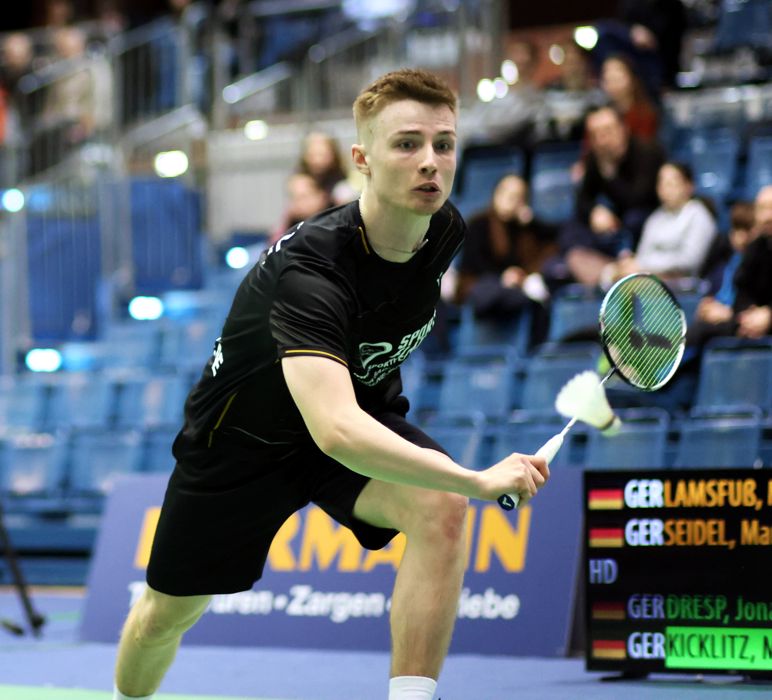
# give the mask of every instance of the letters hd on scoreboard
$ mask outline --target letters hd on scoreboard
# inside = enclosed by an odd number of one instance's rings
[[[703,672],[765,674],[772,672],[772,589],[769,563],[772,552],[772,473],[760,469],[714,469],[710,470],[590,471],[584,474],[584,571],[586,591],[586,661],[588,670],[631,672]]]

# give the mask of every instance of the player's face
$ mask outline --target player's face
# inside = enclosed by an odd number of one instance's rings
[[[381,204],[421,215],[430,215],[438,211],[450,195],[456,168],[456,120],[453,111],[447,105],[430,105],[411,100],[401,100],[387,105],[372,120],[369,126],[371,131],[367,152],[369,187]]]

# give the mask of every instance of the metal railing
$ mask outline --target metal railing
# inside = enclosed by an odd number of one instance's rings
[[[207,83],[196,73],[191,38],[192,27],[164,18],[119,35],[77,58],[55,61],[22,77],[12,98],[16,128],[1,150],[2,187],[59,176],[63,172],[78,176],[91,171],[95,165],[119,167],[121,158],[114,152],[121,135],[180,108],[193,105],[196,98],[203,100],[206,93],[193,89]]]
[[[254,118],[310,122],[348,112],[357,93],[368,81],[389,70],[403,66],[425,67],[441,74],[457,89],[462,101],[475,99],[476,82],[481,77],[495,74],[503,51],[505,3],[500,0],[482,0],[478,2],[456,0],[447,2],[425,2],[412,14],[405,17],[388,17],[366,25],[348,24],[339,32],[310,45],[300,61],[286,61],[231,83],[215,94],[213,126],[217,128],[234,127]],[[256,3],[265,9],[266,2]]]

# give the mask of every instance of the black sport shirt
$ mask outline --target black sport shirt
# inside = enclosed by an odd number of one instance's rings
[[[211,443],[216,435],[228,435],[247,445],[293,445],[311,438],[285,384],[280,358],[296,355],[318,355],[340,363],[349,369],[359,406],[371,414],[396,405],[402,388],[398,367],[433,328],[442,277],[463,242],[466,226],[458,211],[448,202],[433,216],[422,248],[406,263],[389,262],[378,256],[369,244],[356,201],[326,211],[291,228],[279,241],[269,248],[240,284],[219,339],[200,379],[187,398],[183,434],[189,441]]]

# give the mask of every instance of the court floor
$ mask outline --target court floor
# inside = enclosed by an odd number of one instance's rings
[[[389,659],[386,653],[188,646],[183,646],[163,685],[157,700],[385,700]],[[446,662],[438,691],[441,700],[753,700],[772,697],[772,685],[745,684],[729,677],[656,676],[644,681],[601,682],[601,674],[585,672],[583,660],[451,655]],[[84,592],[76,589],[54,590],[33,590],[33,605],[47,618],[40,637],[15,636],[0,628],[0,700],[110,700],[115,645],[79,642],[77,635]],[[25,619],[14,591],[0,588],[0,618],[20,623]]]

